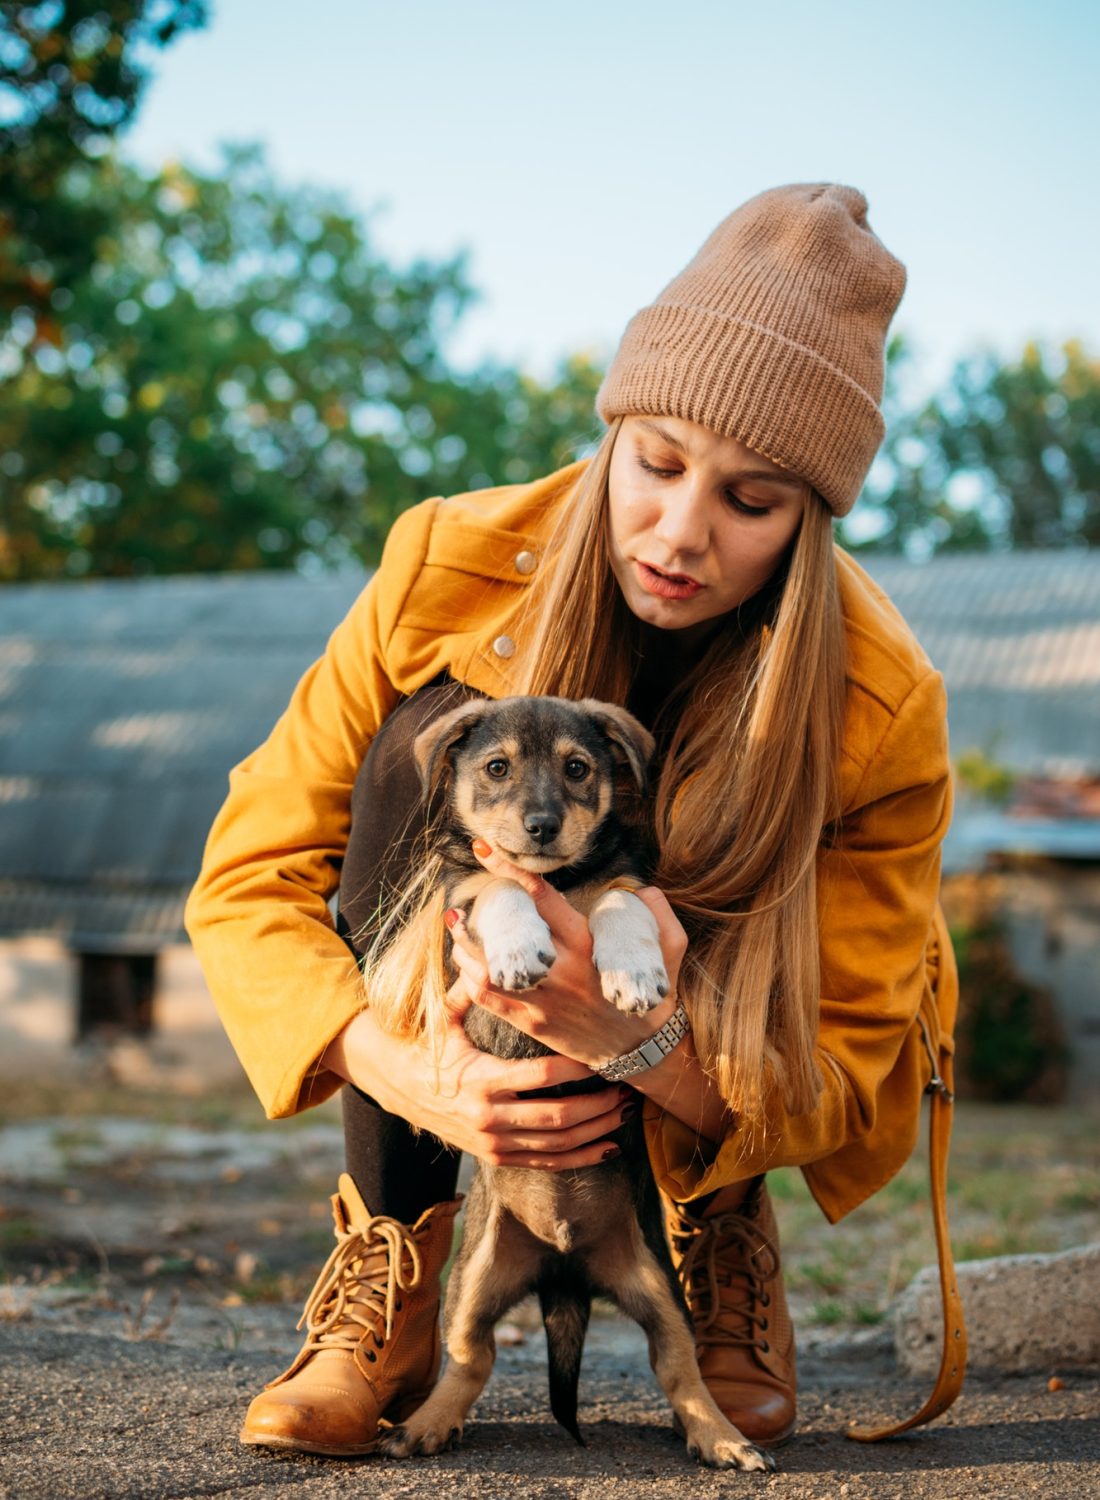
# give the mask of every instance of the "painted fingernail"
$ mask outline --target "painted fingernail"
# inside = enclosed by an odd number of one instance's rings
[[[601,1159],[607,1161],[617,1157],[621,1155],[621,1149],[616,1145],[610,1145],[602,1154]]]
[[[640,1107],[637,1103],[631,1103],[622,1109],[620,1118],[623,1124],[638,1117],[641,1112]]]
[[[492,854],[492,848],[484,839],[478,838],[472,842],[472,848],[475,855],[483,858]]]
[[[452,929],[459,920],[460,914],[457,909],[447,909],[444,914],[444,920],[449,930]]]

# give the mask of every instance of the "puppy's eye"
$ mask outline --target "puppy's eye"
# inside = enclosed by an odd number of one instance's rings
[[[486,768],[487,774],[496,779],[501,779],[507,776],[509,768],[509,764],[507,760],[502,758],[494,758],[487,763]]]
[[[565,762],[565,774],[568,779],[577,781],[582,780],[589,774],[589,765],[579,758],[571,758]]]

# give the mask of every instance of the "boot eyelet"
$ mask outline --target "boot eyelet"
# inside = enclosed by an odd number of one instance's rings
[[[762,1351],[766,1353],[770,1351],[770,1344],[766,1339],[762,1344]]]
[[[377,1354],[373,1351],[367,1351],[366,1356],[369,1362],[376,1362],[377,1358]]]
[[[761,1320],[761,1329],[766,1330],[769,1326],[767,1317]]]
[[[770,1294],[764,1293],[761,1299],[761,1305],[765,1307],[770,1306],[771,1301]]]
[[[395,1310],[399,1312],[402,1310],[402,1303],[399,1299],[395,1305]]]

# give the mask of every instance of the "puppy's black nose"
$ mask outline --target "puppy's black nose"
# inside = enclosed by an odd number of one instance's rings
[[[551,813],[528,813],[524,818],[524,826],[526,831],[539,846],[551,842],[559,834],[561,827],[561,818]]]

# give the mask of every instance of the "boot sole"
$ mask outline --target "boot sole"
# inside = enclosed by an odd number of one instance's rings
[[[370,1455],[376,1448],[379,1440],[378,1436],[368,1444],[338,1446],[330,1446],[299,1439],[269,1435],[246,1434],[243,1430],[239,1437],[239,1441],[242,1445],[303,1452],[328,1457],[361,1457]]]

